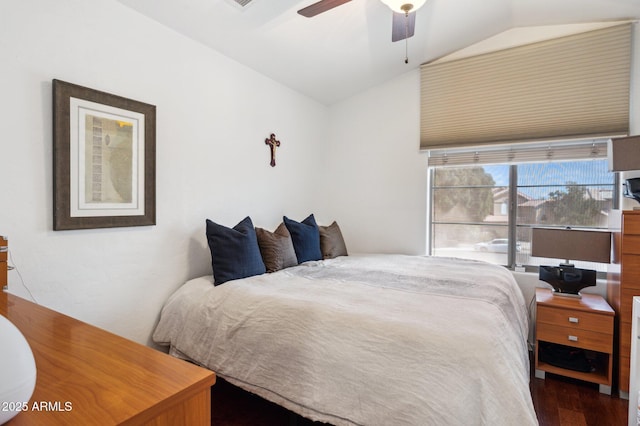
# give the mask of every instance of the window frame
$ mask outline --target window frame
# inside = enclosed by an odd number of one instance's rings
[[[503,266],[510,270],[524,270],[524,272],[533,272],[538,273],[540,265],[528,264],[521,265],[516,262],[517,249],[516,251],[518,228],[533,228],[537,226],[529,225],[518,225],[517,220],[517,204],[513,201],[517,199],[518,187],[518,163],[504,164],[509,167],[509,181],[508,185],[509,203],[507,207],[507,214],[508,220],[506,225],[502,224],[481,224],[484,226],[506,226],[508,238],[507,260],[507,264]],[[436,224],[477,225],[481,223],[472,223],[446,222],[446,221],[434,223],[433,213],[434,199],[434,192],[435,175],[436,169],[443,166],[430,166],[428,172],[428,180],[427,185],[428,189],[427,212],[427,244],[426,251],[428,255],[434,255],[434,237]],[[620,184],[620,174],[613,171],[613,183],[612,206],[611,210],[615,210],[620,208],[620,196],[619,192]],[[597,276],[602,279],[605,274],[599,271]],[[458,167],[470,167],[474,165],[459,165]],[[574,161],[586,161],[583,159],[577,159]]]

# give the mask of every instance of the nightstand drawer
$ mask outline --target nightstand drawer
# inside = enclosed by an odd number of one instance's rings
[[[582,330],[593,331],[601,333],[612,334],[614,317],[612,316],[603,315],[576,310],[562,308],[562,309],[544,306],[537,306],[537,319],[538,327],[541,327],[540,323],[550,324],[578,330]]]
[[[536,331],[538,340],[565,345],[601,352],[612,353],[613,345],[613,335],[610,333],[602,333],[577,329],[573,328],[559,326],[538,322]]]

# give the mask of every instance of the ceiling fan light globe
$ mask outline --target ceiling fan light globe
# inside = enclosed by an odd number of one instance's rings
[[[426,0],[381,0],[384,4],[388,6],[393,12],[400,13],[407,13],[416,11],[426,3]]]

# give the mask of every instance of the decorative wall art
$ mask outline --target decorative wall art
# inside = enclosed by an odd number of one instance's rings
[[[275,168],[276,164],[275,156],[276,154],[276,148],[280,146],[281,144],[279,140],[277,140],[275,134],[272,133],[269,138],[265,138],[265,144],[270,146],[270,159],[271,157],[270,166]]]
[[[155,120],[156,110],[155,106],[54,79],[53,84],[53,176],[54,189],[53,206],[53,229],[60,230],[155,225]]]

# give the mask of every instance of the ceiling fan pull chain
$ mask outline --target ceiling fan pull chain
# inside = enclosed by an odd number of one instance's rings
[[[407,9],[405,12],[405,64],[408,64],[408,42],[409,22],[409,12]]]

